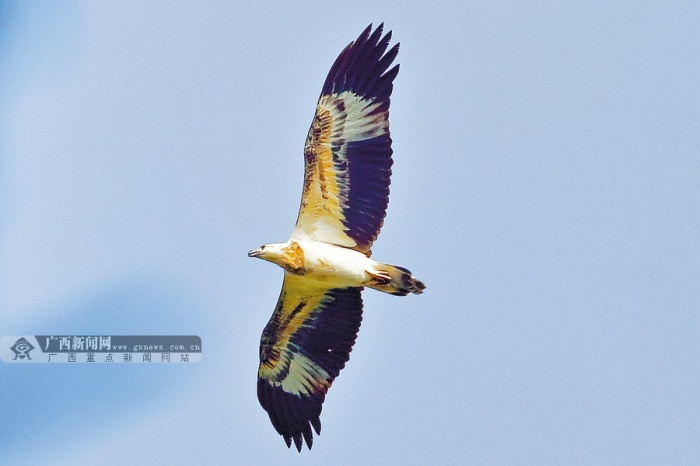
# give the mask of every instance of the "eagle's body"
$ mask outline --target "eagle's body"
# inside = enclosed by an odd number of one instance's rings
[[[258,377],[258,399],[289,447],[293,441],[300,451],[304,440],[310,449],[313,441],[311,427],[320,434],[320,414],[325,396],[333,381],[348,360],[362,320],[362,291],[365,286],[399,296],[421,293],[425,285],[404,268],[379,262],[370,258],[372,245],[379,233],[387,209],[392,161],[391,139],[389,133],[389,100],[399,65],[387,70],[398,53],[398,43],[385,53],[391,37],[390,32],[383,36],[381,24],[372,34],[370,26],[340,54],[328,74],[304,148],[305,172],[302,200],[296,226],[289,241],[282,243],[269,243],[249,252],[249,256],[271,261],[284,269],[284,282],[276,307],[261,337]]]
[[[366,286],[396,295],[405,295],[410,292],[421,293],[421,282],[416,283],[407,270],[373,260],[366,255],[355,250],[320,241],[308,240],[290,241],[283,243],[271,243],[250,252],[248,256],[261,258],[277,264],[287,272],[304,278],[309,283],[329,288],[360,287]]]
[[[279,265],[290,273],[301,276],[311,282],[332,288],[354,286],[352,287],[364,286],[369,277],[367,271],[372,269],[372,261],[363,254],[351,249],[345,248],[327,243],[309,240],[267,244],[264,249],[253,251],[252,255],[268,260]]]

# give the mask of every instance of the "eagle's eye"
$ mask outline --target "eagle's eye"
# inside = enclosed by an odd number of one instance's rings
[[[265,245],[263,245],[259,248],[262,250],[266,249],[265,248]]]

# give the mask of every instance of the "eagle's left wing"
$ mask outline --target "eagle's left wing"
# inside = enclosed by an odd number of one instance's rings
[[[349,288],[329,289],[307,284],[303,278],[286,272],[284,282],[276,308],[262,335],[260,347],[260,364],[258,372],[258,400],[268,413],[274,427],[284,438],[289,447],[293,439],[296,447],[300,451],[303,443],[302,436],[310,449],[312,445],[311,425],[319,435],[321,426],[319,417],[327,391],[347,361],[358,332],[362,318],[361,288]]]
[[[385,53],[391,37],[391,31],[382,37],[383,25],[379,26],[371,35],[371,25],[339,55],[327,76],[305,144],[305,175],[302,199],[296,226],[291,239],[311,239],[340,245],[368,253],[381,228],[388,203],[392,158],[391,140],[389,130],[389,108],[394,79],[398,73],[399,65],[389,68],[398,52],[398,43]]]

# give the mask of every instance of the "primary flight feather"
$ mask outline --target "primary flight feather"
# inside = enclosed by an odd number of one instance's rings
[[[249,252],[249,256],[265,259],[284,268],[284,281],[276,307],[261,336],[257,389],[259,401],[268,414],[273,425],[289,447],[293,441],[300,452],[304,440],[310,449],[313,442],[312,428],[320,435],[320,414],[327,391],[348,360],[362,320],[362,291],[365,286],[395,295],[420,294],[425,287],[409,270],[370,259],[372,244],[379,234],[388,204],[392,157],[388,116],[393,83],[400,65],[390,67],[398,52],[398,43],[388,50],[391,32],[382,36],[383,24],[373,31],[370,25],[340,53],[327,76],[304,147],[305,171],[302,198],[295,230],[288,242],[266,244]]]

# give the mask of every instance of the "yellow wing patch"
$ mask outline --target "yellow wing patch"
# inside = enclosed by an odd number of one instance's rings
[[[349,247],[353,247],[357,244],[344,233],[342,205],[339,195],[344,184],[343,180],[344,174],[337,171],[333,162],[332,139],[334,124],[334,119],[330,109],[325,107],[319,102],[314,120],[308,134],[305,146],[305,173],[304,186],[296,231],[303,231],[308,237]]]
[[[290,372],[295,375],[291,368],[294,357],[294,350],[298,349],[290,340],[309,318],[312,311],[317,308],[324,296],[327,289],[307,287],[303,280],[296,280],[290,275],[285,274],[285,279],[280,297],[276,308],[270,321],[263,334],[260,351],[260,366],[258,376],[270,380],[274,380],[276,384],[281,384],[281,380],[287,377]],[[309,367],[302,363],[301,367]]]

